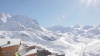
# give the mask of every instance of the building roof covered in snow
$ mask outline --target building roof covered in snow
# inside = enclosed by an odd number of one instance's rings
[[[33,49],[28,52],[24,54],[25,56],[28,55],[37,53],[37,49]]]
[[[15,45],[19,45],[21,41],[21,39],[0,39],[0,47],[3,47],[1,48],[6,47]]]

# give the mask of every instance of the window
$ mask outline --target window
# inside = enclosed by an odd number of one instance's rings
[[[12,55],[13,52],[5,51],[3,51],[3,55]]]

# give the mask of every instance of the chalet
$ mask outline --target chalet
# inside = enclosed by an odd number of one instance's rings
[[[33,51],[36,51],[35,47],[37,46],[33,45],[30,45],[30,46],[26,44],[22,44],[19,48],[18,53],[23,56],[23,55],[26,56],[35,56],[36,54],[37,53]],[[30,52],[31,52],[31,53],[30,54]]]
[[[15,56],[15,54],[18,50],[19,47],[21,43],[21,40],[19,39],[0,39],[0,56]]]
[[[24,54],[24,56],[37,56],[37,50],[35,49],[33,49],[29,51]]]

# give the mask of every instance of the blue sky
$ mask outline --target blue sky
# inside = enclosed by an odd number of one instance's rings
[[[0,0],[0,13],[5,12],[3,13],[8,13],[16,15],[24,15],[37,20],[40,25],[44,27],[48,27],[56,25],[68,26],[79,25],[99,25],[100,23],[100,0],[94,0],[96,1],[92,0]]]

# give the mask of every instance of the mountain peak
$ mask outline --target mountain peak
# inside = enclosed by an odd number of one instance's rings
[[[0,27],[4,25],[2,24],[9,22],[7,23],[14,22],[12,23],[16,22],[22,25],[27,28],[31,28],[37,30],[35,29],[40,30],[41,30],[41,28],[36,20],[28,17],[27,16],[17,15],[11,15],[8,13],[0,13],[0,24],[1,26]],[[11,27],[12,27],[12,26],[11,25]]]
[[[12,16],[8,13],[1,13],[0,16],[0,18],[4,23],[7,22],[7,18]]]

